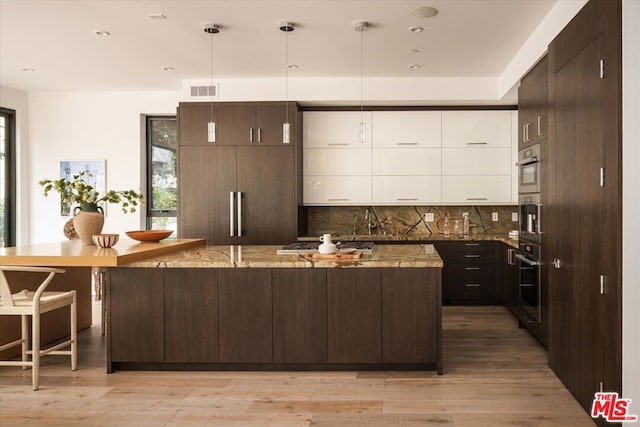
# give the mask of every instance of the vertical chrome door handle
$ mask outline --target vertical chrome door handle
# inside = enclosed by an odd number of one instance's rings
[[[242,192],[238,191],[237,194],[237,236],[242,236]]]
[[[508,249],[508,257],[507,261],[508,265],[515,265],[515,263],[513,257],[515,250],[513,249]]]
[[[258,133],[257,137],[258,141],[256,142],[261,143],[262,143],[261,134],[261,128],[257,128],[257,133]]]
[[[254,143],[254,129],[252,128],[250,128],[249,137],[249,141],[250,143]]]
[[[230,218],[229,217],[230,226],[229,233],[230,231],[230,236],[234,236],[234,192],[230,192],[229,208]]]

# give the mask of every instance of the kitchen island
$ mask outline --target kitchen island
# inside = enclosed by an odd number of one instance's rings
[[[120,369],[195,370],[319,370],[370,369],[435,370],[442,374],[441,325],[441,277],[442,261],[432,245],[377,245],[372,254],[362,254],[359,259],[317,259],[310,255],[276,255],[277,246],[211,246],[190,249],[139,261],[109,269],[107,285],[108,339],[107,368],[109,372]]]
[[[160,242],[141,243],[124,237],[113,248],[100,248],[96,246],[83,246],[79,240],[70,240],[12,247],[0,248],[0,265],[62,267],[66,270],[65,274],[57,274],[46,289],[51,291],[76,290],[77,296],[77,326],[79,330],[90,327],[92,322],[92,305],[91,301],[92,267],[112,267],[151,257],[204,245],[204,239],[166,239]],[[50,343],[67,335],[69,330],[68,311],[61,309],[42,314],[41,338],[43,343]],[[15,293],[23,289],[36,290],[46,274],[8,272],[7,276]],[[20,316],[3,316],[0,320],[0,345],[20,338]],[[7,359],[19,354],[20,349],[16,347],[0,352],[0,358]]]

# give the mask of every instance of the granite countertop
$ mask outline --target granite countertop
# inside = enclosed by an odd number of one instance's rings
[[[340,241],[344,242],[351,241],[404,242],[408,243],[417,242],[462,241],[500,241],[509,245],[514,248],[518,248],[518,239],[512,239],[506,234],[495,234],[485,233],[473,234],[469,236],[457,236],[451,235],[447,237],[441,234],[425,234],[411,233],[413,234],[387,235],[372,234],[370,235],[333,235],[331,239],[335,242]],[[317,241],[319,236],[304,236],[297,239],[300,241]]]
[[[129,263],[124,267],[169,268],[309,268],[362,267],[366,268],[383,267],[432,267],[439,268],[443,267],[443,262],[433,245],[418,244],[392,245],[377,244],[372,254],[362,254],[360,259],[314,259],[311,254],[299,255],[277,255],[276,251],[282,246],[267,245],[261,246],[209,246],[189,249],[169,254]]]

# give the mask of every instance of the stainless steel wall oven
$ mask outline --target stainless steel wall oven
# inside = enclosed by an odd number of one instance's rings
[[[541,318],[540,305],[540,281],[541,277],[540,266],[541,255],[540,246],[533,243],[520,242],[519,247],[519,252],[515,255],[518,260],[519,270],[519,290],[520,306],[539,323]]]
[[[540,144],[536,144],[527,148],[520,150],[518,154],[518,160],[517,164],[518,168],[518,175],[519,193],[540,193],[540,179],[541,175],[540,170]]]

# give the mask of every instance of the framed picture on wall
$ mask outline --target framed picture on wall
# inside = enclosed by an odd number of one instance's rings
[[[105,194],[106,185],[105,160],[62,160],[60,163],[60,177],[68,180],[72,180],[73,176],[83,171],[87,172],[83,177],[84,182],[93,187],[101,197]],[[71,206],[61,200],[61,216],[71,216]],[[99,204],[106,213],[106,203]]]

